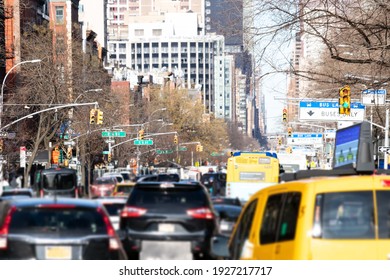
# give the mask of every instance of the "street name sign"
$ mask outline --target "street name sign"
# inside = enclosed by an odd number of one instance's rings
[[[389,154],[390,152],[390,146],[379,146],[378,150],[383,153]]]
[[[357,103],[351,102],[351,113],[348,117],[348,115],[339,114],[339,103],[331,101],[300,101],[299,106],[299,121],[336,121],[340,120],[347,121],[363,121],[364,119],[365,106],[361,103],[355,102]]]
[[[106,141],[105,139],[105,143],[109,144],[110,142],[111,144],[115,143],[115,140],[111,139],[107,139]]]
[[[134,145],[153,145],[153,140],[151,139],[148,139],[144,140],[134,140]]]
[[[102,137],[126,137],[126,132],[124,131],[102,131]]]
[[[367,89],[362,91],[362,103],[368,105],[384,105],[386,101],[387,90],[385,89],[377,89],[379,90],[373,89]]]
[[[75,141],[64,141],[64,145],[71,145],[71,146],[75,145]]]
[[[187,147],[183,146],[179,146],[178,150],[179,148],[179,151],[187,151]]]
[[[104,156],[106,153],[108,156],[109,152],[110,151],[103,151]]]
[[[309,145],[322,144],[323,142],[323,134],[321,133],[292,133],[291,137],[288,137],[287,140],[287,144],[290,145]]]
[[[156,150],[156,153],[159,154],[172,154],[173,152],[173,150]]]

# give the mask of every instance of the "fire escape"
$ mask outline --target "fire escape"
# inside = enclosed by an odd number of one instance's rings
[[[13,28],[13,23],[14,11],[13,6],[5,6],[4,9],[5,37],[5,43],[4,41],[5,47],[5,58],[6,60],[15,58],[15,49],[13,41],[13,33],[14,35]]]

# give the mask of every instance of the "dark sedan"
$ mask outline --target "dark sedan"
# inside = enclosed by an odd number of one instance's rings
[[[231,234],[234,228],[236,222],[240,215],[242,208],[243,207],[234,205],[216,204],[218,205],[214,205],[214,209],[218,212],[219,226],[220,234],[228,236]]]
[[[63,198],[51,199],[31,198],[29,199],[4,201],[0,203],[0,259],[88,259],[92,260],[115,259],[127,259],[126,254],[104,208],[99,202],[82,199],[71,199]]]

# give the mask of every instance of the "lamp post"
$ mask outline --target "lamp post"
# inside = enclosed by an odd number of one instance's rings
[[[5,82],[8,76],[12,71],[14,69],[18,66],[22,64],[29,63],[36,63],[41,62],[41,59],[36,59],[34,60],[28,60],[20,62],[16,64],[12,67],[11,68],[6,74],[3,80],[1,89],[0,104],[0,128],[2,125],[3,105],[4,97],[4,90]]]

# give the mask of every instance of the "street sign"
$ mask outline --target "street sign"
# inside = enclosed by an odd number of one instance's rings
[[[213,152],[209,155],[214,156],[223,156],[226,154],[222,152],[223,153]]]
[[[108,155],[109,153],[109,151],[103,151],[103,155]]]
[[[102,137],[126,137],[126,132],[124,131],[102,131]]]
[[[156,150],[156,153],[159,154],[172,154],[173,152],[173,150]]]
[[[321,133],[292,133],[291,137],[288,137],[287,140],[287,145],[307,145],[322,144],[323,142],[323,134]]]
[[[147,139],[143,140],[134,140],[134,145],[153,145],[153,140],[151,139]]]
[[[380,151],[378,152],[387,153],[385,154],[390,154],[390,146],[379,146],[378,150]]]
[[[187,151],[187,147],[183,146],[179,146],[179,151]]]
[[[364,119],[365,106],[360,103],[356,103],[352,102],[351,107],[351,114],[349,115],[339,114],[339,103],[331,101],[300,101],[299,106],[299,120],[320,121],[324,121],[328,120],[335,121],[341,120],[346,121],[363,121]]]
[[[385,100],[387,94],[387,90],[385,89],[381,89],[377,90],[373,89],[367,89],[362,91],[362,103],[368,105],[384,105],[386,101]]]
[[[71,145],[71,146],[75,145],[75,141],[64,141],[64,145]]]
[[[109,144],[110,142],[111,144],[115,143],[115,140],[111,139],[107,139],[106,141],[105,139],[105,143]]]
[[[7,138],[8,136],[8,132],[0,132],[0,138]]]

